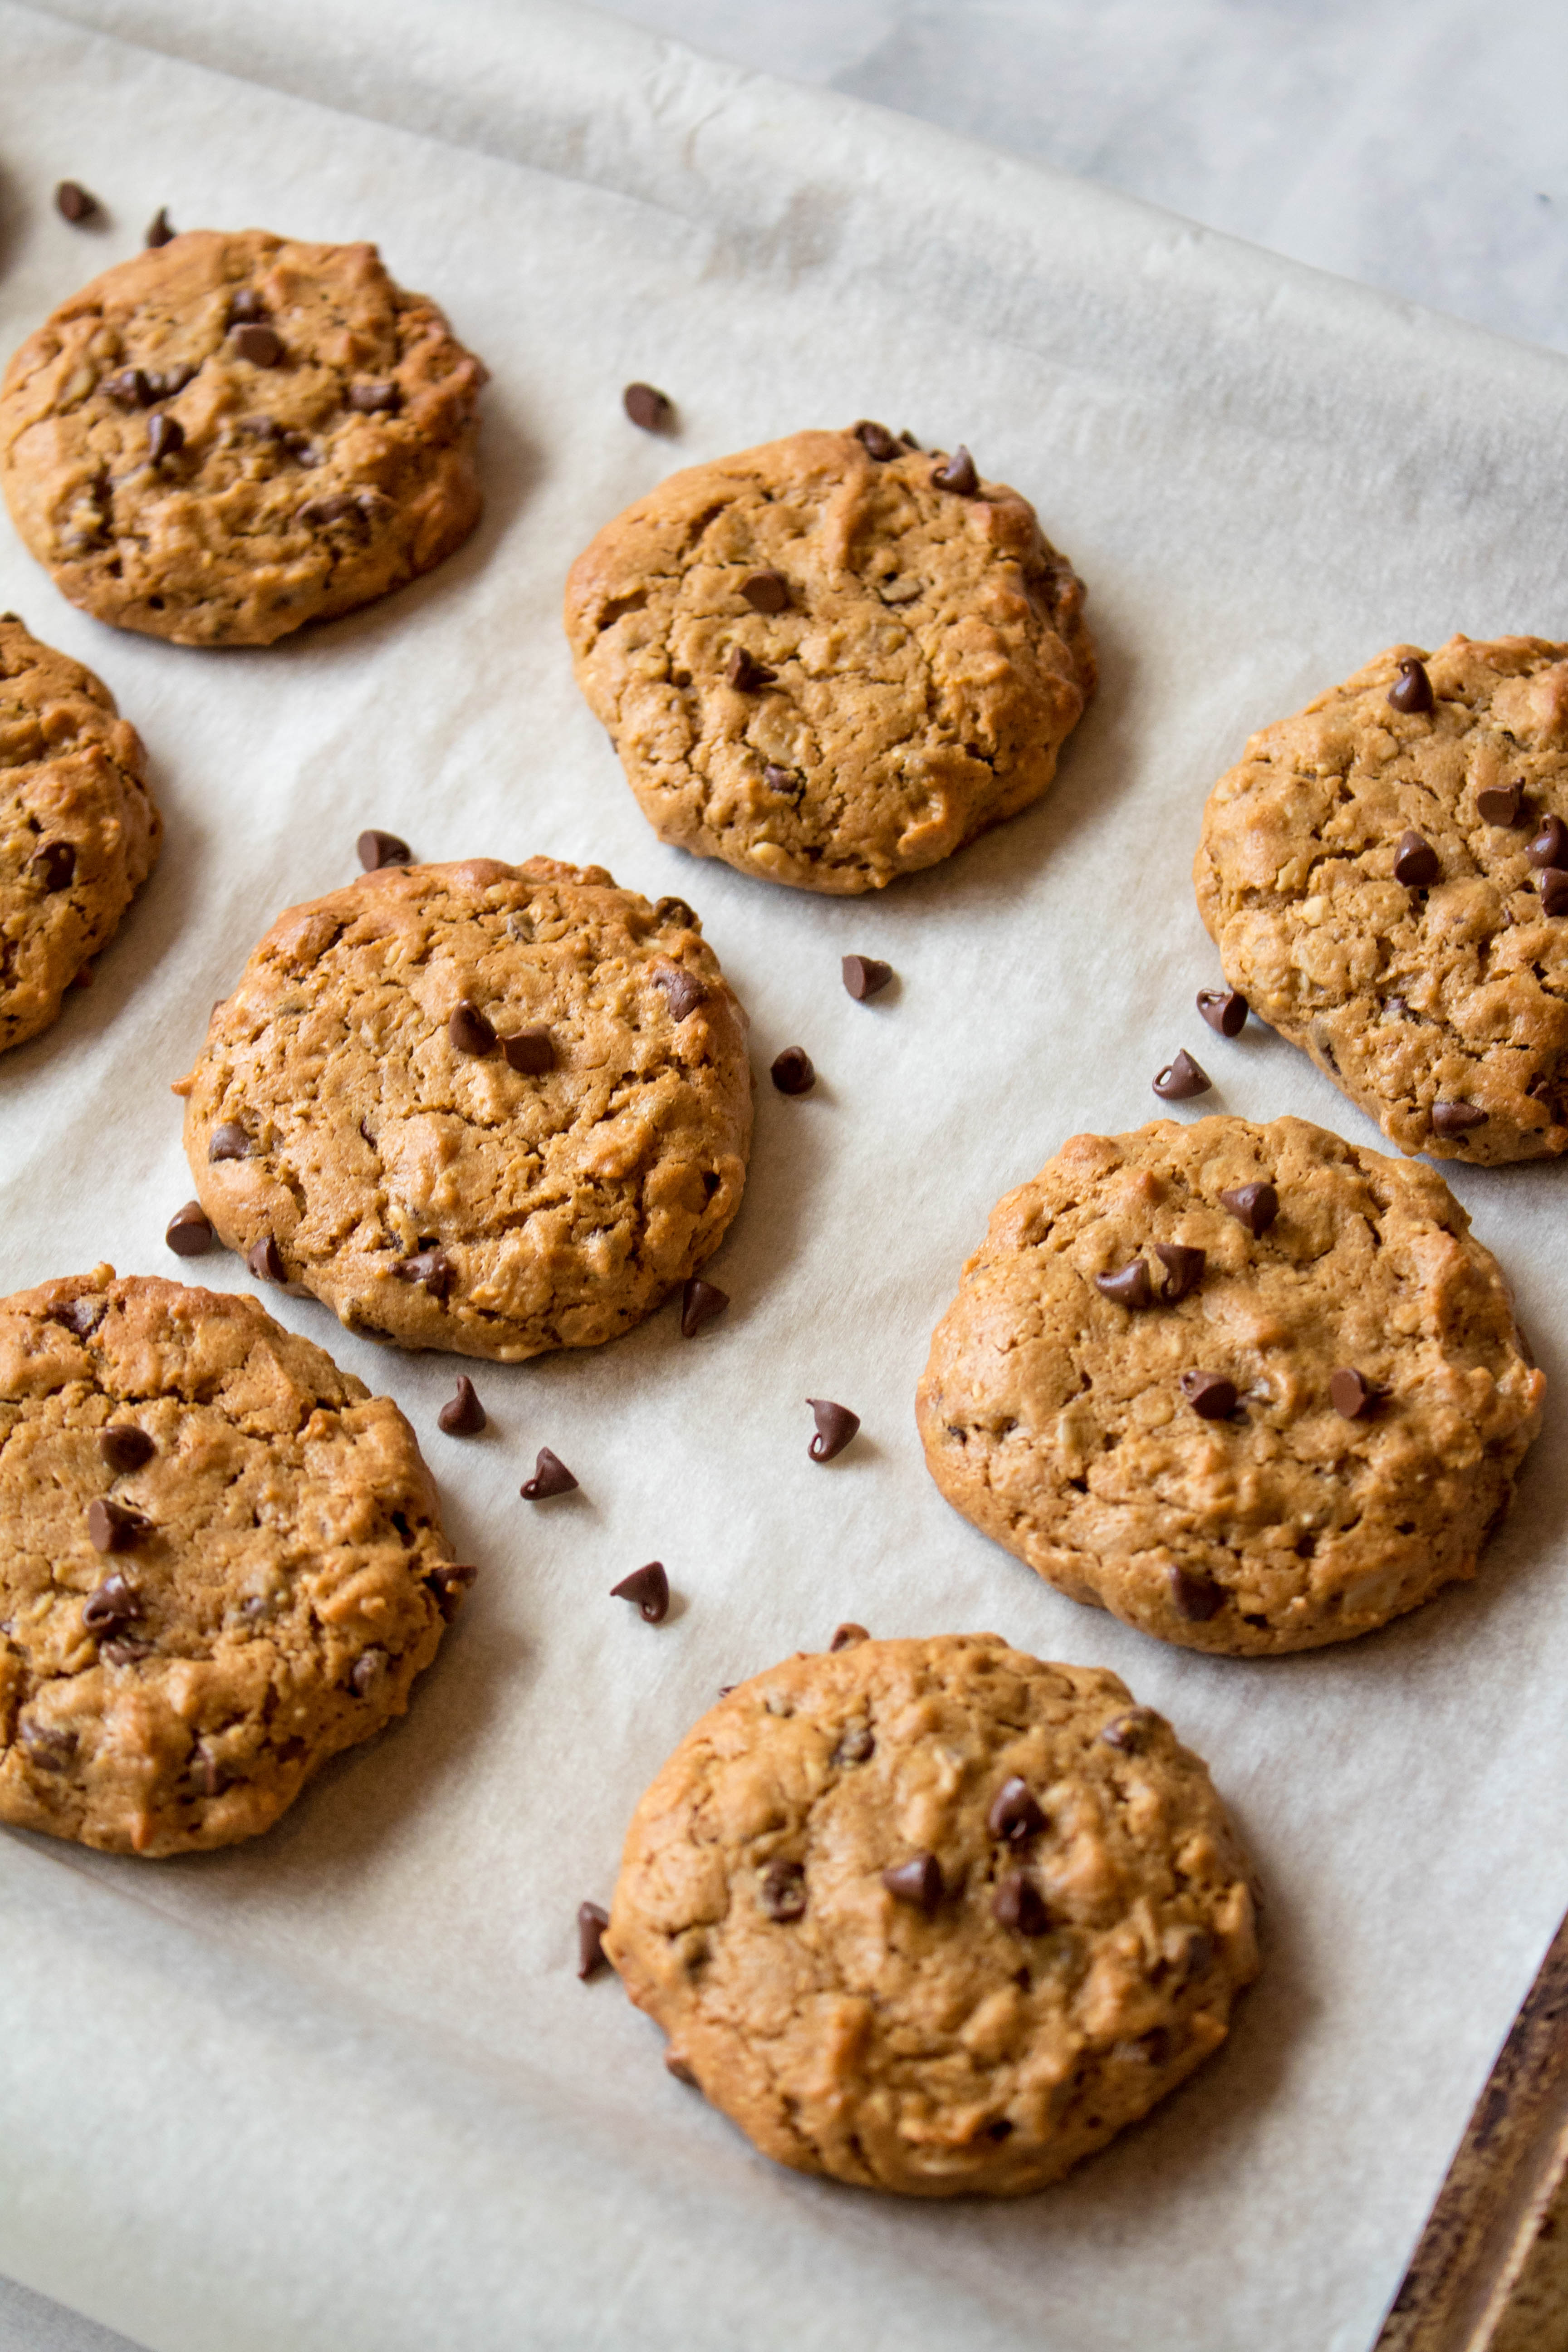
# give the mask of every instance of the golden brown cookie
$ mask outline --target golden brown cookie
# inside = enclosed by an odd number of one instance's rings
[[[986,1635],[871,1642],[792,1659],[737,1687],[689,1732],[640,1801],[629,1831],[605,1948],[631,1997],[669,2036],[669,2068],[695,2084],[767,2154],[794,2168],[917,2196],[1019,2195],[1049,2183],[1150,2109],[1225,2039],[1233,2001],[1258,1969],[1248,1869],[1203,1764],[1111,1673],[1039,1662]]]
[[[869,424],[849,432],[807,432],[677,474],[606,526],[572,568],[564,614],[579,685],[610,734],[643,811],[662,840],[774,881],[835,895],[864,892],[935,863],[1038,798],[1053,780],[1059,749],[1093,693],[1096,661],[1082,615],[1083,584],[1042,535],[1032,507],[1013,489],[979,479],[966,453],[925,455]]]
[[[454,865],[384,868],[311,905],[289,909],[259,943],[232,994],[215,1008],[201,1058],[176,1090],[188,1096],[184,1138],[201,1202],[220,1238],[260,1275],[315,1293],[351,1328],[406,1345],[507,1360],[610,1339],[642,1319],[712,1254],[740,1204],[749,1146],[752,1099],[742,1011],[687,905],[617,889],[604,868],[478,859]]]
[[[436,305],[395,285],[372,245],[308,245],[254,231],[187,233],[109,269],[61,307],[15,354],[0,384],[0,478],[19,534],[69,601],[106,622],[191,646],[261,645],[378,597],[438,563],[466,540],[481,510],[474,458],[477,399],[487,372],[455,339]]]
[[[1479,643],[1458,635],[1434,654],[1398,645],[1292,718],[1262,730],[1209,796],[1194,873],[1199,908],[1230,981],[1264,1021],[1300,1045],[1403,1150],[1489,1163],[1556,1156],[1568,1150],[1568,646],[1522,636]]]
[[[269,1827],[324,1760],[400,1715],[473,1570],[453,1563],[432,1482],[402,1412],[270,1319],[255,1301],[153,1278],[119,1278],[106,1266],[0,1300],[0,1819],[108,1850],[154,1856],[231,1843]]]
[[[16,614],[0,615],[0,1052],[37,1034],[58,1018],[66,989],[110,939],[157,858],[163,826],[144,774],[145,753],[134,728],[118,718],[112,695],[90,671],[34,638]]]
[[[1213,1653],[1259,1654],[1316,1647],[1373,1630],[1476,1570],[1479,1553],[1507,1509],[1522,1458],[1540,1424],[1545,1381],[1523,1353],[1503,1275],[1436,1171],[1357,1148],[1304,1121],[1209,1118],[1187,1126],[1160,1120],[1122,1137],[1073,1136],[1036,1178],[1003,1199],[933,1339],[916,1407],[929,1469],[953,1507],[1061,1590],[1162,1639]]]

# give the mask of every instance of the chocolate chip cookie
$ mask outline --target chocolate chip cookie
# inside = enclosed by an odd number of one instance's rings
[[[479,858],[454,865],[380,868],[326,898],[288,911],[259,943],[232,994],[214,1010],[204,1051],[186,1080],[185,1145],[200,1200],[219,1237],[260,1276],[315,1293],[353,1328],[411,1346],[514,1360],[556,1347],[597,1345],[639,1322],[713,1252],[740,1204],[751,1133],[752,1095],[742,1013],[686,903],[617,890],[605,870],[536,859],[520,866]]]
[[[1224,2041],[1234,2000],[1258,1971],[1253,1897],[1247,1865],[1204,1765],[1109,1672],[1044,1664],[985,1635],[857,1643],[825,1654],[799,1655],[735,1688],[687,1735],[643,1797],[632,1822],[604,1948],[631,1997],[669,2036],[668,2065],[718,2105],[766,2154],[795,2168],[915,2196],[1016,2195],[1046,2186],[1146,2112]]]
[[[1479,643],[1459,635],[1433,654],[1398,645],[1292,718],[1262,730],[1209,795],[1194,870],[1199,908],[1230,980],[1258,1014],[1303,1048],[1403,1150],[1489,1163],[1558,1156],[1568,1148],[1568,646],[1522,636]]]
[[[231,1843],[268,1828],[328,1756],[368,1738],[402,1711],[473,1570],[453,1561],[431,1480],[402,1412],[271,1319],[254,1300],[151,1278],[119,1278],[102,1267],[0,1300],[0,1820],[108,1850],[156,1856]]]
[[[90,671],[34,638],[16,614],[0,615],[0,1052],[36,1035],[58,1018],[66,990],[113,936],[131,900],[151,871],[161,845],[162,824],[144,774],[145,753],[134,728],[118,718],[112,695]]]
[[[1084,588],[1016,491],[980,479],[967,453],[927,455],[869,423],[848,432],[810,431],[677,474],[606,526],[571,570],[564,616],[580,687],[610,734],[640,805],[662,840],[772,880],[829,894],[859,894],[933,864],[1042,795],[1096,682],[1094,653],[1082,616]]]
[[[1245,1656],[1316,1647],[1373,1630],[1476,1570],[1479,1551],[1507,1509],[1522,1457],[1540,1425],[1545,1381],[1523,1350],[1502,1273],[1436,1171],[1357,1148],[1304,1121],[1209,1118],[1186,1127],[1161,1120],[1121,1137],[1079,1136],[999,1205],[934,1338],[917,1402],[928,1467],[953,1507],[1072,1598],[1104,1607],[1140,1630],[1191,1648]]]
[[[110,624],[193,646],[262,645],[379,597],[441,562],[465,541],[481,511],[475,466],[476,405],[487,372],[456,340],[436,305],[395,285],[372,245],[304,245],[255,231],[184,233],[110,269],[61,306],[14,356],[0,385],[0,476],[18,532],[71,603]]]

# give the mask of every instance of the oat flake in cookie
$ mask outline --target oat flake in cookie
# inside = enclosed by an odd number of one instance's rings
[[[144,775],[145,755],[134,728],[117,717],[113,698],[92,672],[37,640],[14,614],[0,615],[0,1052],[38,1034],[58,1016],[64,993],[88,960],[107,944],[158,856],[163,825]]]
[[[1039,1663],[984,1635],[855,1643],[833,1653],[797,1656],[735,1688],[689,1731],[641,1800],[631,1825],[604,1947],[630,1996],[669,2036],[669,2068],[695,2084],[768,2155],[797,2169],[916,2196],[1016,2195],[1043,2187],[1145,2113],[1224,2041],[1234,2000],[1258,1969],[1249,1871],[1203,1764],[1109,1672]]]
[[[564,616],[580,687],[609,732],[643,811],[662,840],[772,880],[831,894],[859,894],[935,863],[1043,794],[1096,681],[1080,581],[1042,535],[1031,506],[1013,489],[961,473],[957,488],[937,481],[943,464],[869,425],[851,433],[811,431],[675,475],[606,526],[571,570]]]
[[[102,621],[192,646],[261,645],[383,595],[444,560],[469,535],[481,508],[474,459],[476,403],[487,372],[455,339],[436,305],[395,285],[372,246],[302,245],[255,231],[184,233],[109,270],[60,307],[13,357],[0,388],[0,474],[17,531],[68,598]]]
[[[752,1118],[743,1015],[688,906],[617,889],[605,871],[536,859],[517,867],[489,860],[376,870],[324,899],[287,911],[261,940],[230,996],[214,1009],[203,1054],[186,1080],[185,1145],[200,1200],[220,1238],[261,1271],[316,1294],[352,1328],[405,1345],[506,1360],[609,1339],[642,1319],[715,1250],[741,1201]]]
[[[269,1827],[323,1760],[399,1716],[472,1571],[453,1562],[430,1478],[402,1412],[273,1321],[254,1300],[100,1268],[0,1300],[0,1819],[109,1850],[154,1856],[231,1843]]]
[[[1523,1353],[1503,1276],[1436,1171],[1357,1148],[1304,1121],[1210,1118],[1187,1127],[1160,1120],[1122,1137],[1074,1136],[1036,1178],[1002,1200],[933,1339],[917,1402],[928,1467],[953,1507],[1074,1599],[1103,1606],[1140,1630],[1192,1648],[1246,1656],[1315,1647],[1373,1630],[1475,1569],[1540,1423],[1545,1381]]]
[[[1262,1019],[1300,1045],[1403,1150],[1489,1163],[1557,1156],[1568,1149],[1568,646],[1522,636],[1481,643],[1457,635],[1434,654],[1399,645],[1294,716],[1263,730],[1209,795],[1194,870],[1199,908],[1232,984]]]

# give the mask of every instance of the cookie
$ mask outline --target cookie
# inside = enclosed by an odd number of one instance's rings
[[[968,457],[922,454],[869,424],[852,432],[807,432],[677,474],[605,528],[571,570],[564,616],[580,688],[611,735],[640,806],[663,841],[774,881],[829,894],[861,894],[933,864],[1040,797],[1053,779],[1059,750],[1094,691],[1095,656],[1082,617],[1084,589],[1016,491],[978,478]]]
[[[58,1018],[66,989],[114,935],[133,896],[151,872],[161,845],[162,821],[146,781],[144,751],[133,727],[118,718],[112,695],[90,671],[34,638],[16,614],[0,615],[0,1052],[37,1035]]]
[[[254,1300],[148,1277],[118,1279],[108,1265],[0,1300],[0,1820],[111,1851],[156,1856],[228,1844],[268,1828],[321,1764],[400,1715],[473,1570],[453,1563],[431,1480],[402,1412],[271,1319]]]
[[[260,942],[230,997],[215,1008],[196,1068],[175,1089],[188,1097],[184,1137],[200,1201],[218,1236],[263,1276],[315,1294],[352,1328],[405,1345],[511,1360],[559,1347],[595,1345],[632,1328],[713,1253],[740,1204],[751,1133],[752,1093],[742,1011],[683,900],[648,901],[616,887],[604,868],[476,861],[376,870],[324,899],[287,911]]]
[[[1436,1171],[1360,1149],[1302,1120],[1210,1118],[1186,1127],[1162,1119],[1121,1137],[1073,1136],[1036,1178],[1002,1200],[932,1341],[916,1406],[929,1469],[950,1503],[1060,1590],[1161,1639],[1203,1651],[1251,1656],[1315,1647],[1369,1632],[1475,1571],[1481,1548],[1506,1511],[1523,1455],[1540,1426],[1545,1382],[1524,1351],[1501,1271]]]
[[[1146,2112],[1224,2041],[1234,2000],[1258,1969],[1249,1872],[1205,1768],[1112,1673],[1042,1663],[986,1635],[872,1642],[792,1659],[737,1687],[689,1732],[642,1799],[631,1824],[604,1948],[632,1998],[669,2036],[668,2066],[699,2087],[769,2156],[797,2169],[916,2196],[1018,2195],[1049,2183]]]
[[[68,600],[104,622],[190,646],[262,645],[384,595],[441,562],[467,539],[481,511],[475,466],[476,405],[487,373],[426,298],[404,291],[388,277],[373,245],[308,245],[254,231],[184,233],[108,270],[58,309],[16,352],[0,384],[0,476],[18,533]]]
[[[1290,719],[1262,730],[1208,797],[1194,870],[1198,906],[1230,981],[1260,1017],[1302,1048],[1402,1150],[1489,1163],[1560,1156],[1568,1138],[1568,646],[1523,636],[1480,643],[1458,635],[1434,654],[1399,645]]]

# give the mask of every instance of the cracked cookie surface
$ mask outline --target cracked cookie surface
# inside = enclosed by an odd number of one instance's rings
[[[536,859],[516,867],[491,860],[378,870],[324,899],[287,911],[257,947],[232,994],[215,1008],[203,1053],[187,1080],[184,1141],[201,1202],[223,1242],[247,1255],[274,1247],[272,1273],[321,1297],[349,1327],[406,1345],[507,1360],[610,1339],[642,1319],[712,1254],[740,1203],[751,1133],[752,1093],[742,1011],[687,905],[617,889],[604,869]],[[525,1032],[543,1037],[535,1069],[514,1068],[506,1050]],[[470,1034],[464,1005],[482,1019]]]
[[[14,354],[0,386],[0,476],[18,533],[68,600],[104,622],[192,646],[260,645],[377,598],[438,563],[467,539],[481,510],[473,450],[483,365],[457,341],[435,304],[394,284],[372,245],[309,245],[256,232],[189,232],[109,269],[58,309]]]
[[[1160,1120],[1121,1137],[1074,1136],[1031,1181],[1002,1200],[933,1339],[916,1407],[929,1469],[953,1507],[1058,1588],[1163,1640],[1215,1653],[1258,1654],[1319,1646],[1373,1630],[1476,1570],[1480,1549],[1507,1509],[1521,1461],[1540,1425],[1545,1378],[1526,1360],[1503,1275],[1436,1171],[1359,1149],[1304,1121],[1209,1118],[1187,1126]],[[1096,1279],[1120,1277],[1144,1303],[1106,1295]],[[1358,1374],[1364,1394],[1334,1379]]]
[[[1225,2039],[1234,1998],[1258,1971],[1249,1871],[1205,1768],[1112,1673],[1044,1664],[985,1635],[872,1642],[790,1660],[737,1687],[689,1732],[637,1807],[604,1945],[629,1995],[668,2035],[670,2069],[693,2082],[771,2157],[797,2169],[917,2196],[1016,2195],[1045,2186],[1151,2108]]]
[[[402,1412],[267,1316],[256,1301],[153,1278],[119,1279],[105,1266],[0,1300],[0,1819],[104,1849],[154,1856],[228,1844],[268,1828],[322,1762],[400,1715],[471,1571],[453,1565],[432,1482]]]
[[[883,436],[878,458],[857,434],[809,431],[677,474],[607,525],[572,568],[564,615],[579,685],[616,747],[632,790],[661,840],[772,880],[829,894],[862,893],[935,863],[1039,797],[1052,782],[1059,749],[1094,691],[1095,666],[1079,580],[1042,535],[1032,507],[1011,488],[977,479],[967,494],[934,484],[942,453],[921,453]]]
[[[37,640],[16,615],[0,615],[0,1052],[38,1034],[58,1016],[65,992],[84,966],[113,936],[127,908],[156,861],[162,836],[161,819],[144,776],[145,753],[134,728],[118,718],[113,698],[91,671]]]
[[[1545,885],[1551,826],[1568,827],[1568,646],[1526,637],[1474,642],[1459,635],[1435,653],[1398,645],[1295,716],[1261,730],[1208,797],[1194,873],[1199,909],[1229,980],[1261,1018],[1298,1045],[1405,1151],[1492,1163],[1561,1155],[1568,1147],[1568,878]],[[1430,683],[1430,709],[1391,705],[1401,667],[1417,660]],[[1568,830],[1557,845],[1568,862]]]

